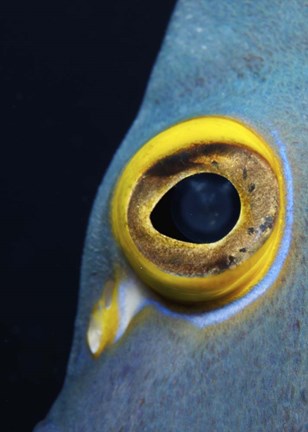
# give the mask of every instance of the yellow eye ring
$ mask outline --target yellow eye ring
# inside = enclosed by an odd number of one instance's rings
[[[157,293],[176,302],[193,303],[197,302],[230,301],[243,295],[261,280],[269,270],[276,256],[283,233],[285,213],[285,188],[280,161],[269,145],[256,132],[239,122],[229,118],[209,116],[196,118],[179,123],[155,136],[138,151],[125,167],[115,187],[111,205],[111,218],[113,232],[126,257],[141,279]],[[230,179],[236,187],[241,199],[241,212],[239,220],[233,230],[223,239],[211,244],[200,244],[186,243],[168,237],[155,230],[151,222],[151,212],[161,197],[182,179],[199,172],[218,173]],[[156,174],[160,167],[171,171],[162,179]],[[185,164],[183,157],[184,153],[190,157],[194,153],[193,163]],[[172,165],[173,161],[178,165],[176,169]]]

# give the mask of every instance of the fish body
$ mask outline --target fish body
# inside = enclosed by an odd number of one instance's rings
[[[36,427],[35,432],[170,431],[308,431],[307,276],[307,230],[308,66],[308,9],[303,1],[249,1],[179,0],[150,80],[139,114],[117,152],[99,188],[89,224],[83,260],[78,313],[76,320],[74,340],[64,387],[45,421]],[[286,159],[284,174],[288,192],[288,218],[289,242],[281,259],[280,270],[262,295],[224,319],[214,320],[209,325],[199,326],[184,317],[187,311],[168,314],[168,306],[159,307],[144,289],[126,261],[113,235],[110,219],[110,205],[114,188],[120,173],[133,155],[152,137],[172,125],[185,120],[204,115],[219,115],[238,119],[259,132],[275,151]],[[93,357],[86,340],[89,318],[106,282],[113,277],[115,266],[122,270],[126,293],[135,292],[137,300],[123,329],[98,357]]]

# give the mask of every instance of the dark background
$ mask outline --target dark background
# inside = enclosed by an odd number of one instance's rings
[[[74,317],[76,312],[81,257],[88,217],[96,191],[106,168],[137,113],[152,66],[160,46],[175,0],[96,0],[54,1],[46,0],[34,2],[0,2],[0,134],[1,217],[0,354],[1,428],[4,432],[31,431],[35,424],[44,417],[62,386],[72,338]]]

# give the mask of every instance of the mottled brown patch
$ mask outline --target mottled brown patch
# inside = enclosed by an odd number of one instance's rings
[[[229,264],[229,260],[227,256],[221,256],[216,262],[216,267],[222,271],[226,270],[228,269],[230,265]]]
[[[218,143],[212,144],[211,145],[199,143],[193,143],[188,149],[182,150],[164,158],[159,161],[146,171],[145,176],[166,177],[173,176],[186,169],[193,167],[197,164],[196,159],[203,156],[207,156],[214,153],[220,154],[226,151],[226,145]],[[211,160],[211,164],[218,167],[219,163],[215,160]],[[232,146],[228,151],[232,151],[233,150]]]
[[[255,190],[256,187],[254,183],[251,183],[248,187],[248,192],[251,193]]]
[[[273,227],[274,220],[273,216],[266,216],[265,218],[265,222],[259,226],[259,227],[262,233],[263,232],[267,229],[272,229]]]
[[[188,151],[183,151],[170,156],[166,157],[162,159],[154,165],[148,170],[146,171],[145,175],[149,176],[162,177],[167,177],[171,175],[174,175],[185,169],[189,166],[195,164],[191,160],[191,152],[187,150]]]

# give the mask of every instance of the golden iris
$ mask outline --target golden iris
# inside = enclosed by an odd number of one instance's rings
[[[264,139],[249,127],[233,119],[215,116],[196,118],[177,124],[153,137],[134,155],[124,169],[116,185],[112,199],[111,214],[113,232],[126,257],[141,279],[157,293],[170,300],[183,303],[230,301],[244,294],[262,279],[269,269],[276,255],[283,231],[285,200],[285,191],[281,166],[278,157]],[[240,200],[240,212],[234,227],[221,239],[206,243],[197,243],[168,236],[155,228],[151,216],[157,205],[172,188],[188,177],[206,173],[220,176],[228,180],[235,188]]]

